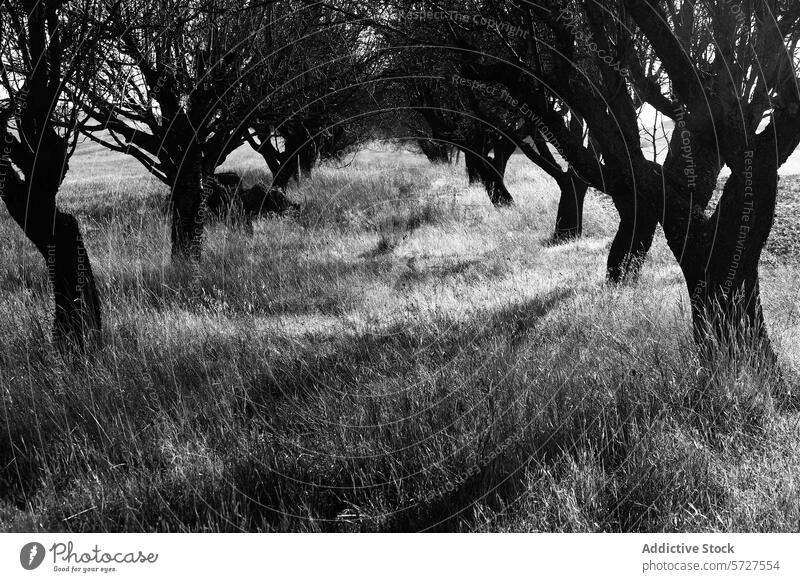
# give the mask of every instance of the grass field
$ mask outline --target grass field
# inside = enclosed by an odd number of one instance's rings
[[[133,161],[84,145],[73,159],[60,204],[79,216],[104,300],[102,348],[84,358],[62,358],[49,342],[50,303],[43,261],[4,212],[0,218],[0,427],[0,528],[5,530],[92,531],[797,531],[800,526],[800,430],[797,411],[773,396],[773,377],[726,362],[701,365],[691,338],[687,296],[678,269],[660,235],[637,284],[613,289],[604,285],[605,256],[617,224],[608,200],[589,194],[584,238],[568,245],[548,246],[558,200],[554,184],[521,156],[512,157],[507,183],[518,204],[509,210],[494,211],[482,190],[468,187],[461,167],[432,167],[420,156],[373,148],[341,168],[324,167],[289,194],[303,207],[296,216],[259,220],[252,235],[217,224],[208,228],[205,255],[198,269],[170,265],[167,227],[160,212],[166,192]],[[788,379],[800,364],[797,247],[799,183],[785,177],[774,234],[762,268],[766,316]],[[239,152],[225,165],[258,180],[262,164]]]

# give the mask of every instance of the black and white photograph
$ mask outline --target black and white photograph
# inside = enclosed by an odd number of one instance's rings
[[[784,0],[0,0],[0,530],[8,535],[8,580],[35,568],[137,566],[152,557],[144,540],[107,554],[83,534],[548,534],[555,544],[573,534],[653,534],[629,556],[634,573],[645,572],[652,553],[705,553],[696,533],[720,552],[760,561],[751,579],[785,579],[771,555],[744,557],[728,534],[786,534],[800,529],[800,1]],[[357,549],[363,536],[336,536]]]

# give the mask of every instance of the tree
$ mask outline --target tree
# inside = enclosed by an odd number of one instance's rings
[[[107,18],[113,33],[102,46],[106,58],[82,107],[91,121],[81,127],[88,137],[109,148],[135,157],[150,172],[170,187],[173,258],[200,258],[203,230],[202,208],[207,178],[226,156],[243,142],[245,130],[238,122],[252,112],[247,92],[253,47],[257,42],[266,9],[261,4],[216,0],[134,0],[106,6],[106,12],[96,18]]]
[[[97,9],[93,0],[11,0],[4,2],[0,14],[0,133],[0,195],[10,215],[45,259],[54,298],[54,339],[61,347],[82,346],[101,330],[100,300],[90,260],[76,218],[58,209],[56,197],[68,167],[68,161],[75,148],[79,110],[67,96],[66,83],[72,87],[71,96],[82,95],[95,72],[97,43],[103,30],[102,26],[88,27],[83,16]]]
[[[589,185],[568,163],[562,167],[551,150],[547,128],[520,114],[519,105],[504,87],[489,76],[475,75],[475,55],[502,51],[507,46],[524,44],[524,38],[503,37],[483,24],[493,9],[499,10],[498,5],[484,2],[453,2],[398,1],[386,3],[385,9],[376,9],[373,3],[361,7],[363,17],[374,23],[392,49],[393,67],[402,75],[406,105],[417,109],[428,125],[430,137],[436,142],[453,144],[463,151],[470,183],[483,183],[492,202],[499,206],[511,204],[514,200],[502,181],[510,155],[518,149],[556,181],[561,193],[553,241],[562,242],[581,235],[582,229],[583,201]],[[559,100],[551,100],[552,109],[563,115],[578,138],[588,141],[584,122]]]
[[[504,178],[509,159],[516,149],[515,140],[505,132],[497,130],[497,126],[484,116],[475,96],[467,93],[449,78],[443,75],[437,88],[428,82],[407,79],[404,83],[410,100],[408,107],[420,115],[429,129],[430,137],[441,147],[455,147],[463,153],[467,175],[470,183],[483,185],[492,204],[497,207],[513,205],[513,197],[505,185]],[[459,79],[457,72],[451,78]]]
[[[372,82],[380,67],[380,58],[375,39],[365,34],[365,23],[317,3],[283,2],[272,8],[284,18],[273,25],[286,29],[288,23],[290,33],[282,32],[283,42],[293,47],[281,65],[292,72],[285,85],[298,87],[296,95],[284,100],[279,109],[272,102],[264,115],[255,116],[250,125],[248,140],[251,146],[263,156],[273,176],[273,186],[283,188],[292,180],[310,172],[320,159],[335,157],[361,139],[359,115],[369,105],[374,87]],[[262,50],[275,50],[267,46]]]
[[[424,2],[394,2],[398,10],[434,8],[448,33],[446,42],[431,43],[439,50],[459,50],[467,77],[477,82],[503,85],[523,112],[549,133],[549,142],[585,182],[610,195],[620,214],[620,227],[609,254],[609,277],[635,270],[650,246],[657,223],[661,224],[668,243],[683,272],[691,302],[695,337],[704,346],[721,344],[737,348],[755,343],[759,357],[774,362],[761,308],[757,263],[771,227],[777,190],[777,170],[800,142],[800,108],[797,49],[800,9],[790,0],[747,0],[739,4],[718,0],[612,0],[605,2],[570,0],[545,0],[541,2],[477,0],[459,5]],[[638,111],[643,101],[675,121],[669,153],[663,163],[647,159],[641,145]],[[569,129],[569,118],[557,109],[560,102],[587,124],[596,152]],[[712,211],[708,206],[722,165],[732,170],[719,203]],[[475,38],[475,19],[463,18],[468,11],[479,15],[486,35]]]
[[[778,169],[800,143],[800,94],[798,80],[797,42],[800,37],[800,10],[795,3],[775,0],[749,0],[738,7],[724,2],[636,1],[625,3],[630,15],[647,38],[662,63],[670,81],[673,108],[686,113],[685,127],[699,157],[720,159],[732,170],[716,208],[710,216],[693,208],[695,189],[690,178],[687,188],[684,164],[665,165],[660,172],[666,183],[664,200],[646,201],[664,213],[662,222],[667,240],[682,269],[690,296],[696,337],[703,343],[710,338],[726,345],[756,344],[758,355],[775,362],[762,313],[758,264],[773,222],[778,182]],[[692,37],[700,25],[703,52],[694,52]],[[640,161],[641,170],[649,165]]]
[[[351,45],[349,54],[344,40],[358,40],[357,26],[354,33],[343,16],[300,2],[269,0],[136,0],[113,6],[108,15],[116,34],[103,46],[108,58],[83,108],[95,122],[83,126],[83,131],[92,139],[113,150],[132,155],[170,188],[173,258],[199,259],[202,247],[204,199],[210,189],[215,170],[231,152],[252,138],[251,128],[265,140],[258,146],[279,181],[289,175],[278,168],[313,164],[316,153],[306,145],[309,127],[325,127],[315,114],[326,106],[316,101],[330,92],[338,73],[347,72],[351,80],[355,74],[354,60],[369,53]],[[281,153],[273,149],[268,137],[281,136],[290,149]],[[331,47],[332,38],[340,43]]]
[[[504,176],[509,159],[516,149],[513,138],[505,131],[496,127],[482,113],[482,109],[491,108],[496,116],[503,117],[502,103],[488,105],[491,97],[472,91],[463,84],[463,72],[457,57],[452,51],[442,52],[431,50],[431,39],[442,37],[442,22],[408,17],[422,3],[408,3],[388,13],[387,19],[379,22],[366,16],[384,39],[390,62],[388,76],[395,79],[392,83],[399,98],[392,98],[393,103],[413,112],[423,120],[421,135],[417,134],[417,141],[426,155],[436,163],[450,159],[449,149],[456,148],[463,153],[468,177],[471,184],[479,183],[484,186],[493,205],[501,207],[513,204],[513,197],[504,184]]]
[[[450,46],[457,51],[465,76],[480,85],[503,86],[499,93],[512,115],[506,114],[516,127],[522,126],[532,143],[519,144],[524,154],[555,179],[561,191],[554,241],[568,240],[582,231],[582,204],[589,186],[605,192],[608,184],[606,164],[598,162],[604,157],[596,139],[589,140],[589,129],[580,110],[562,97],[561,92],[553,89],[552,80],[562,83],[564,78],[549,78],[560,58],[582,64],[599,58],[597,52],[574,42],[568,57],[554,55],[552,33],[533,17],[534,13],[527,4],[483,2],[472,2],[470,7],[478,17],[465,18],[463,11],[455,23],[450,22]],[[620,218],[620,224],[609,253],[606,276],[611,283],[635,279],[652,242],[657,222],[656,215],[618,198],[614,199]],[[464,26],[464,22],[472,23],[481,22],[480,33],[476,35],[474,26]],[[577,165],[567,153],[567,146],[582,163]],[[551,148],[564,160],[563,164],[557,163]],[[580,23],[575,36],[580,37],[585,26]],[[571,29],[566,32],[567,38],[572,38]],[[558,126],[560,137],[552,130]],[[533,42],[541,38],[546,42]]]
[[[798,89],[796,52],[800,13],[794,3],[771,0],[749,0],[738,6],[723,1],[629,0],[601,6],[593,2],[546,2],[535,5],[512,2],[505,5],[520,22],[527,22],[538,43],[534,59],[505,53],[516,74],[513,79],[508,71],[492,73],[536,102],[537,95],[554,93],[583,117],[599,146],[606,170],[605,191],[611,195],[624,221],[645,224],[660,221],[669,245],[682,270],[691,302],[695,336],[702,345],[755,346],[760,359],[775,361],[761,310],[758,262],[771,227],[777,191],[777,170],[800,142],[800,93]],[[663,164],[646,159],[641,147],[636,111],[638,98],[677,120],[669,155]],[[568,159],[593,183],[598,177],[578,142],[570,137],[566,127],[545,108],[536,110],[562,143]],[[732,170],[720,200],[713,212],[706,213],[710,188],[722,163]],[[646,77],[636,42],[644,42],[663,68],[663,79]],[[521,70],[527,75],[528,83],[517,82]]]

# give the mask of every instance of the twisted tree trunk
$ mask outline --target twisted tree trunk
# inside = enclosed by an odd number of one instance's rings
[[[433,139],[418,139],[417,142],[419,148],[429,161],[433,164],[448,164],[452,163],[452,150],[450,145]]]
[[[774,148],[765,148],[759,152],[747,151],[733,168],[716,211],[710,219],[698,218],[686,241],[687,248],[680,263],[691,299],[694,334],[697,342],[716,351],[720,349],[735,351],[745,348],[750,355],[758,358],[761,363],[773,364],[777,361],[768,336],[761,303],[758,264],[773,223],[778,184],[777,167]]]
[[[306,129],[298,129],[282,128],[281,135],[284,141],[282,152],[271,142],[274,136],[271,128],[268,128],[256,136],[248,135],[247,139],[253,149],[263,157],[272,175],[272,187],[283,190],[294,180],[299,183],[301,176],[309,176],[319,159],[319,152],[316,144],[311,138],[310,132]]]
[[[465,165],[469,183],[471,185],[482,183],[482,173],[479,169],[483,166],[482,157],[478,154],[468,149],[463,149],[464,153]]]
[[[493,205],[497,207],[509,206],[513,204],[513,198],[504,183],[504,177],[508,162],[516,147],[513,141],[503,138],[497,138],[494,144],[489,143],[485,135],[469,141],[463,148],[467,172],[470,184],[479,183],[483,184]],[[494,155],[489,155],[490,150]]]
[[[56,168],[64,166],[64,158],[59,156],[62,151],[65,156],[66,148],[56,147],[52,153],[47,145],[41,144],[37,157],[24,180],[19,177],[7,160],[0,160],[0,194],[13,220],[17,223],[45,260],[49,281],[53,287],[54,307],[53,339],[60,348],[75,347],[81,349],[101,331],[100,299],[89,257],[81,236],[79,225],[74,217],[57,209],[55,199],[61,180]]]
[[[513,204],[513,198],[505,186],[504,181],[507,166],[511,156],[516,150],[516,144],[509,139],[501,138],[495,144],[493,149],[492,168],[492,176],[493,180],[491,188],[489,192],[490,198],[495,206],[508,206]]]
[[[569,172],[555,178],[560,190],[560,196],[556,219],[555,231],[552,239],[554,243],[562,243],[581,237],[583,230],[583,209],[585,197],[588,191],[588,184]]]
[[[633,200],[616,204],[620,215],[620,223],[609,252],[607,263],[607,282],[612,283],[634,282],[638,279],[643,264],[652,244],[658,220],[654,212]]]
[[[310,175],[317,162],[318,156],[316,145],[312,139],[309,131],[302,125],[283,132],[285,146],[282,167],[279,173],[284,174],[275,185],[284,188],[293,179],[299,183],[301,177]]]
[[[54,291],[55,312],[54,317],[54,338],[59,343],[83,346],[85,340],[100,331],[101,327],[100,301],[90,260],[82,238],[77,220],[70,214],[57,211],[54,226],[52,239],[48,246],[47,256],[49,277]]]

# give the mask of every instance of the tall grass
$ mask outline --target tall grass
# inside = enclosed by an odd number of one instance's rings
[[[112,175],[66,184],[62,204],[79,214],[103,294],[105,327],[100,348],[87,356],[64,357],[49,344],[49,304],[44,265],[6,217],[0,221],[0,381],[2,388],[0,447],[0,522],[5,530],[91,531],[732,531],[796,531],[800,523],[800,448],[795,413],[775,398],[788,381],[737,361],[700,361],[692,341],[682,283],[663,243],[656,246],[636,287],[605,288],[602,269],[614,224],[613,212],[601,198],[589,196],[585,239],[564,246],[549,246],[558,191],[528,164],[513,158],[508,186],[519,202],[515,208],[495,212],[478,188],[468,188],[461,169],[429,166],[418,158],[377,153],[359,156],[347,169],[323,168],[290,194],[303,205],[298,217],[260,220],[251,234],[218,224],[208,227],[205,255],[198,269],[171,265],[160,206],[164,189],[140,175],[117,183]],[[765,272],[766,311],[788,378],[796,362],[795,270],[778,265]],[[239,168],[257,175],[257,166],[238,159]]]

